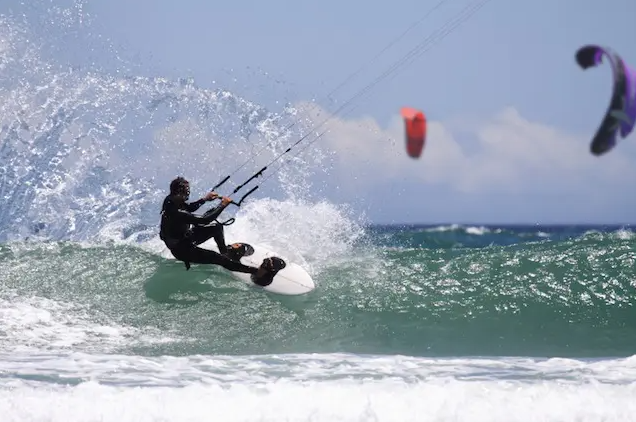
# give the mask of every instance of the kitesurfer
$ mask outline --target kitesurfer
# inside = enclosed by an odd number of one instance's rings
[[[253,281],[257,284],[264,285],[261,280],[265,276],[273,277],[278,270],[276,261],[271,259],[265,259],[259,268],[244,265],[237,260],[232,260],[232,254],[242,245],[236,244],[228,247],[225,243],[223,224],[214,223],[216,219],[231,202],[231,198],[223,197],[220,205],[201,216],[192,214],[207,202],[220,197],[214,192],[210,192],[203,197],[196,201],[188,203],[190,192],[190,184],[184,177],[177,177],[170,183],[170,194],[165,197],[161,213],[160,237],[177,260],[183,261],[188,271],[191,263],[219,265],[231,271],[252,274]],[[213,237],[219,249],[220,253],[198,247],[198,246]]]

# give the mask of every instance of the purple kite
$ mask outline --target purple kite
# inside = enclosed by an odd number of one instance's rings
[[[636,72],[627,66],[619,55],[610,49],[592,45],[588,45],[579,49],[576,54],[576,61],[583,70],[598,65],[602,62],[603,55],[607,56],[612,68],[614,80],[613,91],[610,106],[599,128],[592,141],[590,149],[593,155],[601,155],[612,149],[616,144],[617,133],[619,129],[622,138],[627,137],[633,129],[636,121]]]

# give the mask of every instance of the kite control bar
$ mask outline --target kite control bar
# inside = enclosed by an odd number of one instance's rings
[[[223,185],[226,181],[230,179],[230,176],[228,175],[220,182],[211,189],[211,191],[216,191],[216,189]]]
[[[249,191],[244,195],[241,198],[238,202],[232,201],[229,203],[237,206],[240,207],[244,200],[255,191],[260,187],[257,185]],[[226,226],[233,224],[236,221],[233,217],[223,222],[216,220],[219,224]],[[211,211],[213,210],[207,211],[204,215]],[[225,180],[229,179],[229,177],[228,176]],[[239,189],[240,187],[235,190],[235,191]],[[223,183],[223,182],[219,184],[219,185]],[[219,186],[217,184],[217,186],[215,188]],[[218,199],[221,197],[217,198]]]
[[[230,196],[236,193],[246,185],[253,180],[257,178],[263,174],[263,172],[269,167],[265,166],[254,174],[244,182],[236,187],[230,195]],[[244,200],[256,190],[260,187],[257,185],[245,194],[241,198],[238,202],[233,201],[230,203],[238,207],[240,207]],[[231,177],[228,175],[210,190],[215,191],[221,186],[227,182]]]
[[[241,198],[238,202],[232,201],[230,203],[237,206],[238,207],[240,207],[244,200],[255,191],[260,187],[257,185],[249,191],[244,195]],[[239,188],[235,189],[238,190],[238,189]]]
[[[237,205],[235,206],[240,207],[244,200],[255,191],[260,187],[257,185],[241,197],[241,199],[237,202],[232,200],[229,204]],[[250,181],[248,179],[248,181],[236,188],[233,193],[235,193],[248,182]],[[223,183],[220,183],[220,184],[214,187],[211,191],[217,190],[216,189]],[[222,197],[220,194],[216,199],[221,199]],[[229,177],[225,179],[227,180]]]

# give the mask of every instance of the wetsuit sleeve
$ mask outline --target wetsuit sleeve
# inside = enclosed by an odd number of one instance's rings
[[[227,206],[222,204],[215,208],[208,211],[203,215],[203,218],[210,219],[210,221],[214,221],[223,211]]]
[[[206,202],[205,199],[200,199],[196,201],[188,204],[186,204],[187,211],[192,212],[196,211],[197,210]]]
[[[207,213],[202,216],[195,215],[186,210],[180,209],[175,212],[181,221],[186,222],[191,224],[200,225],[207,224],[213,222],[220,213],[215,214],[211,213]]]

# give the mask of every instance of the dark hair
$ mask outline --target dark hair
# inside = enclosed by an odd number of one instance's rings
[[[171,181],[170,186],[170,193],[173,195],[178,195],[187,193],[188,188],[189,186],[189,182],[184,178],[180,176]]]

